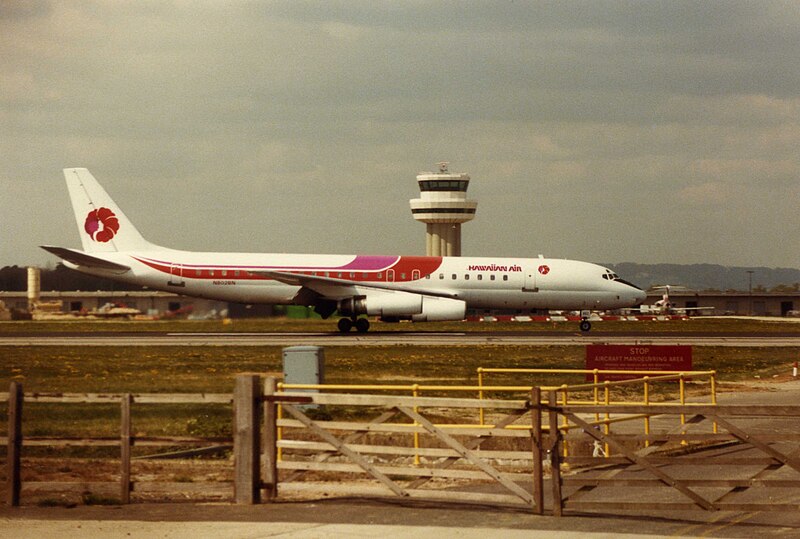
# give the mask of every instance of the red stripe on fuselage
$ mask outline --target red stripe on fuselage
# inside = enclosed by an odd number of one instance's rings
[[[189,279],[271,280],[252,271],[283,271],[300,274],[349,280],[360,282],[405,282],[424,278],[441,267],[442,257],[434,257],[401,256],[401,257],[358,257],[346,265],[337,267],[312,267],[306,266],[299,268],[288,266],[248,266],[183,264],[137,257],[132,258],[164,274],[179,276]],[[388,267],[380,268],[381,262],[390,262]],[[376,268],[381,269],[356,269],[357,267]],[[360,258],[367,264],[358,264]]]

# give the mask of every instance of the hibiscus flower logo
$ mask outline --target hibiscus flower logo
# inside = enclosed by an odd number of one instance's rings
[[[548,265],[540,265],[538,269],[539,273],[543,275],[547,275],[549,273],[550,269]]]
[[[88,235],[95,241],[104,243],[110,241],[116,234],[119,229],[119,221],[113,212],[107,208],[103,207],[89,212],[86,218],[84,228]]]

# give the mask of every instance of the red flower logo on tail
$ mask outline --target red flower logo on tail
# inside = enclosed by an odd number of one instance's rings
[[[101,242],[108,242],[115,236],[119,229],[119,221],[113,212],[109,208],[102,207],[89,213],[86,218],[84,227],[86,232],[94,241]]]

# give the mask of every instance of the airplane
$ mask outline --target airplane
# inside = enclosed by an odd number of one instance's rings
[[[684,307],[679,307],[670,300],[669,294],[671,289],[678,288],[685,288],[672,285],[661,285],[650,288],[654,291],[661,289],[663,290],[662,298],[651,305],[642,305],[637,308],[631,309],[624,309],[627,313],[636,312],[643,314],[668,315],[685,315],[693,311],[701,312],[714,310],[716,308],[712,306]]]
[[[192,252],[162,247],[147,241],[86,168],[65,168],[64,174],[84,250],[44,245],[43,249],[63,259],[65,266],[88,274],[184,295],[249,304],[303,305],[313,307],[325,320],[337,311],[341,317],[337,325],[340,332],[347,334],[354,326],[359,333],[369,331],[369,320],[363,316],[378,317],[384,321],[449,321],[464,320],[467,309],[556,309],[573,310],[614,309],[640,304],[646,297],[645,292],[605,267],[586,262],[543,258],[489,258],[422,256],[227,253],[223,252]],[[585,316],[580,325],[581,331],[590,331],[591,325]]]

